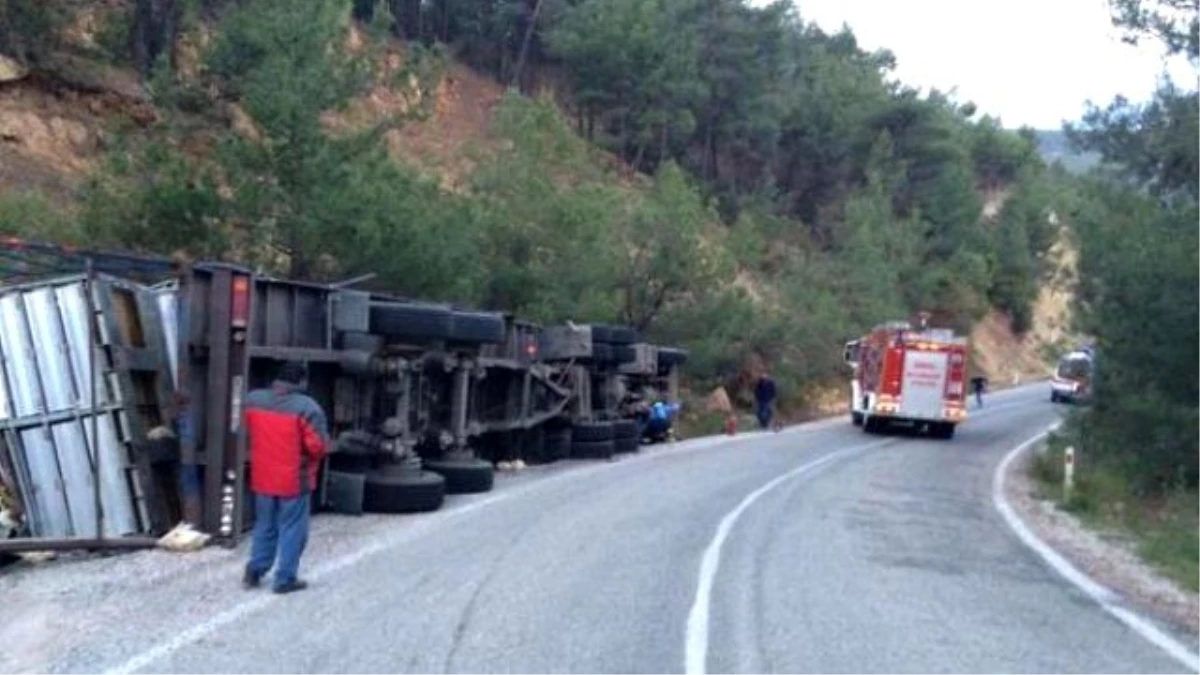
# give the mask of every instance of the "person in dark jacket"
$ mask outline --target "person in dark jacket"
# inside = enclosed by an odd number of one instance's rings
[[[303,392],[308,378],[304,363],[286,362],[270,387],[251,391],[245,398],[246,428],[249,435],[250,481],[255,501],[255,519],[250,557],[245,570],[244,585],[256,588],[278,558],[272,589],[279,594],[304,589],[308,585],[297,577],[300,558],[307,544],[311,493],[315,491],[318,468],[328,449],[329,442],[325,414],[317,402]]]
[[[756,407],[756,416],[762,429],[770,428],[774,410],[774,404],[777,394],[776,384],[768,372],[764,372],[758,380],[755,387],[754,392]]]

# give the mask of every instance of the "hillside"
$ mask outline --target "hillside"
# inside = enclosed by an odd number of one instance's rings
[[[521,47],[496,43],[463,22],[448,20],[432,34],[411,34],[376,17],[349,30],[333,4],[317,2],[307,15],[278,0],[255,0],[243,11],[218,12],[179,34],[171,85],[138,75],[136,52],[106,60],[83,51],[88,85],[61,64],[41,72],[34,57],[0,40],[0,53],[28,63],[28,74],[0,86],[0,228],[88,243],[240,259],[308,277],[348,275],[368,268],[398,292],[519,311],[545,321],[584,316],[631,323],[693,350],[693,387],[736,386],[763,365],[772,368],[796,410],[840,404],[840,343],[875,322],[930,309],[940,321],[974,333],[977,365],[996,381],[1043,374],[1045,349],[1066,321],[1051,248],[1062,237],[1045,216],[1059,195],[1032,146],[938,93],[891,92],[883,82],[887,59],[860,51],[849,34],[827,35],[778,9],[762,10],[725,0],[717,26],[659,14],[634,1],[549,6],[548,20],[532,33],[522,72],[513,72]],[[275,37],[339,46],[327,58],[298,63],[268,49]],[[104,2],[110,21],[137,20],[126,2]],[[743,49],[761,39],[777,46],[765,63]],[[642,35],[627,22],[664,22],[662,30]],[[505,92],[515,74],[527,95]],[[784,67],[799,54],[805,68]],[[97,18],[94,35],[111,30]],[[817,88],[837,95],[812,98]]]
[[[1075,174],[1083,174],[1100,163],[1100,156],[1097,152],[1087,151],[1081,152],[1071,147],[1064,131],[1060,129],[1054,130],[1036,130],[1039,151],[1047,163],[1060,163],[1066,169]]]

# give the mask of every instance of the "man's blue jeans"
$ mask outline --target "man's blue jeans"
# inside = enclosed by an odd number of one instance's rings
[[[257,577],[264,576],[274,564],[278,552],[278,564],[274,577],[274,586],[278,588],[296,580],[300,558],[306,546],[309,526],[310,498],[307,493],[294,498],[282,498],[255,494],[255,521],[253,529],[251,553],[247,571]]]

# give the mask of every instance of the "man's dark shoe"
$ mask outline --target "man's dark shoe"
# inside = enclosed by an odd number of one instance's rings
[[[285,594],[297,591],[303,590],[308,587],[307,582],[297,579],[276,585],[273,590],[276,594]]]
[[[260,584],[262,576],[247,569],[244,574],[242,582],[244,588],[249,589],[257,588]]]

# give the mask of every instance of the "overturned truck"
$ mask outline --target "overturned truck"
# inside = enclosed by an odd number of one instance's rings
[[[251,524],[246,437],[242,428],[242,400],[248,390],[268,384],[281,361],[296,360],[308,364],[309,393],[324,407],[334,445],[321,471],[313,508],[349,513],[436,511],[447,495],[491,490],[496,465],[551,462],[569,458],[605,458],[639,449],[642,428],[622,404],[633,391],[675,401],[684,351],[647,344],[631,328],[598,324],[543,326],[506,314],[422,302],[353,288],[354,284],[321,284],[271,278],[238,266],[216,263],[187,264],[136,255],[86,252],[9,238],[0,243],[0,482],[8,522],[19,521],[34,548],[59,543],[87,548],[124,540],[145,542],[184,519],[232,545]]]

